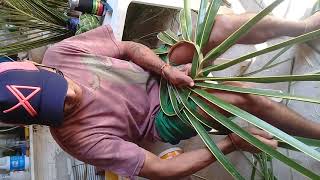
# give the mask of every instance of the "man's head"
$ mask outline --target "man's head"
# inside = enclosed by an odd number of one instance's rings
[[[53,126],[57,126],[62,123],[64,116],[64,105],[68,90],[68,82],[62,75],[42,69],[40,69],[30,62],[6,62],[4,63],[0,63],[0,121],[7,123],[20,124],[37,124]]]

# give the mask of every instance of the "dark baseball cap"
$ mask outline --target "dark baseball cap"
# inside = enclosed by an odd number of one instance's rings
[[[0,64],[0,121],[7,123],[28,125],[33,124],[46,125],[56,127],[62,124],[64,117],[64,102],[67,94],[68,86],[66,79],[62,75],[42,69],[38,69],[32,62],[4,62]]]

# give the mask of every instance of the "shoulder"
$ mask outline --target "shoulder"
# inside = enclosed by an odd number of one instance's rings
[[[115,39],[113,32],[110,26],[100,26],[100,27],[76,36],[71,37],[53,45],[46,51],[44,58],[44,62],[54,59],[54,61],[64,60],[63,56],[64,57],[71,56],[73,57],[86,55],[105,56],[109,57],[118,58],[120,55],[119,43]]]

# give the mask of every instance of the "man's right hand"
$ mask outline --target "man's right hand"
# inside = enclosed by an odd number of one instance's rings
[[[270,146],[275,149],[276,149],[278,145],[278,141],[274,140],[272,135],[262,130],[255,128],[249,128],[246,130],[262,142]],[[229,141],[233,141],[234,145],[234,147],[236,151],[237,149],[253,153],[257,153],[261,152],[260,150],[244,140],[235,134],[230,134],[231,137],[227,137]]]
[[[191,69],[191,64],[189,64],[184,67],[184,68],[180,70],[177,68],[170,66],[165,67],[163,70],[164,78],[165,78],[171,83],[179,87],[186,86],[192,87],[194,86],[194,82],[192,78],[189,75],[188,77],[189,71],[190,67]]]

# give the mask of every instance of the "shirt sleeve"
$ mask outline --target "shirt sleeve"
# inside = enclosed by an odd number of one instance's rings
[[[102,140],[89,150],[85,156],[84,161],[97,167],[101,168],[105,170],[109,170],[119,175],[127,177],[131,177],[138,176],[143,166],[145,159],[145,153],[143,149],[135,144],[121,139],[116,137],[109,139],[111,138],[106,138]]]

